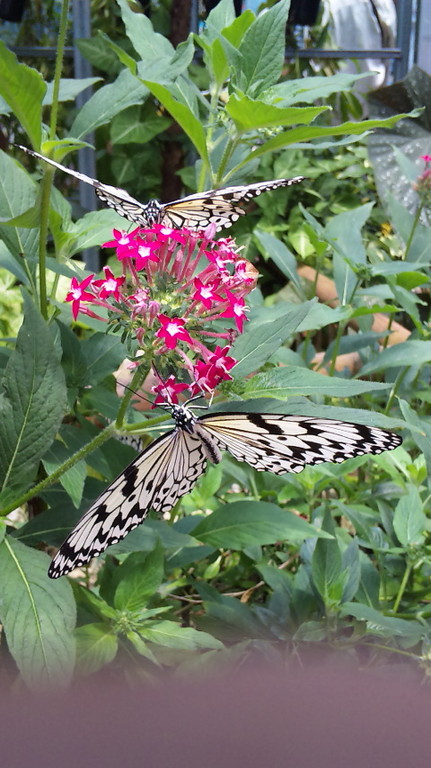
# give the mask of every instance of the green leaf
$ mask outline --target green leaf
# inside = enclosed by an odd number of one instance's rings
[[[410,640],[412,644],[418,643],[423,639],[424,633],[424,628],[423,623],[415,620],[407,620],[386,616],[370,606],[359,603],[346,603],[340,609],[341,615],[348,616],[350,615],[367,623],[367,628],[370,634],[387,637],[402,637]]]
[[[0,150],[0,209],[3,214],[3,219],[13,219],[34,206],[37,193],[37,186],[30,177],[28,173],[11,157]],[[4,242],[11,253],[17,260],[21,268],[26,268],[22,258],[23,252],[27,256],[36,255],[37,251],[38,235],[37,231],[10,225],[0,224],[0,237]]]
[[[29,548],[8,536],[0,545],[0,578],[1,586],[0,615],[9,649],[25,681],[33,687],[61,682],[66,683],[70,678],[74,664],[74,642],[72,634],[75,621],[75,603],[70,585],[66,579],[55,581],[49,580],[47,574],[49,559],[46,554]]]
[[[174,49],[167,37],[154,31],[151,21],[144,13],[139,13],[132,11],[126,0],[117,0],[121,10],[121,14],[126,30],[127,35],[132,43],[141,60],[148,66],[156,64],[160,67],[164,67],[167,62],[170,62],[174,54]]]
[[[196,650],[204,648],[217,650],[223,648],[223,644],[218,640],[207,633],[188,627],[183,627],[179,624],[175,622],[167,620],[161,621],[146,621],[140,629],[139,632],[142,637],[153,643],[167,647],[180,650]]]
[[[83,459],[61,475],[59,479],[60,483],[71,499],[75,507],[79,509],[82,499],[87,472],[85,460]],[[43,457],[42,462],[47,474],[51,474],[64,462],[70,458],[70,449],[58,440],[55,440]]]
[[[60,102],[69,101],[73,101],[84,90],[102,81],[102,78],[98,77],[90,77],[86,78],[61,78],[58,98]],[[47,88],[45,96],[43,100],[43,106],[47,106],[52,104],[54,85],[54,81],[46,83]]]
[[[0,94],[12,109],[16,117],[30,138],[33,146],[39,147],[41,142],[42,112],[42,103],[46,89],[46,85],[40,73],[25,64],[19,62],[15,55],[0,40],[0,70],[2,74],[0,80]]]
[[[274,368],[265,372],[256,374],[251,378],[246,380],[242,394],[246,397],[252,398],[263,397],[272,397],[283,400],[295,395],[302,395],[306,396],[316,394],[338,397],[350,397],[368,392],[389,389],[391,385],[371,381],[357,380],[352,380],[336,377],[328,377],[306,368],[293,366]]]
[[[148,93],[147,88],[135,77],[127,69],[123,69],[114,82],[100,88],[84,105],[78,113],[69,131],[71,137],[80,139],[97,128],[110,122],[114,116],[126,108],[143,102]]]
[[[243,549],[249,546],[271,544],[279,540],[302,541],[307,538],[318,537],[332,538],[327,534],[320,531],[295,514],[268,502],[257,502],[251,501],[239,501],[226,504],[218,509],[199,523],[193,530],[193,536],[206,544],[222,548]]]
[[[349,303],[357,284],[357,278],[353,268],[357,265],[364,265],[366,261],[366,255],[362,237],[361,230],[370,215],[373,206],[372,202],[339,214],[331,219],[324,230],[324,236],[334,249],[334,277],[337,289],[337,294],[342,305]]]
[[[163,564],[164,558],[164,549],[159,543],[154,550],[148,554],[142,553],[134,553],[128,556],[118,570],[118,585],[115,592],[114,605],[118,610],[136,611],[141,610],[156,593],[162,581],[164,572]]]
[[[75,632],[77,647],[77,666],[82,674],[92,674],[107,665],[116,657],[118,649],[118,640],[116,636],[110,632],[108,625],[103,623],[91,623],[78,627]]]
[[[279,269],[288,279],[292,281],[302,297],[305,299],[302,285],[297,273],[297,261],[293,254],[281,240],[267,232],[255,228],[254,235],[259,245],[263,250],[266,257],[272,259]]]
[[[245,332],[239,336],[231,347],[230,354],[239,361],[231,372],[234,378],[243,377],[259,369],[271,356],[297,329],[308,313],[315,302],[313,299],[290,310],[274,321],[260,324],[256,327],[252,322],[246,328]]]
[[[286,131],[283,131],[257,147],[237,166],[236,170],[238,170],[244,165],[268,152],[274,152],[274,151],[293,144],[300,143],[325,136],[329,136],[333,137],[343,135],[362,135],[371,129],[383,127],[391,127],[402,119],[408,117],[414,116],[413,112],[411,113],[403,113],[386,119],[378,120],[367,120],[356,122],[348,122],[328,127],[319,125],[313,126],[303,126]]]
[[[239,49],[244,61],[241,77],[243,90],[252,92],[256,94],[261,92],[277,82],[280,76],[285,59],[285,27],[289,11],[290,0],[280,0],[271,8],[260,14],[247,30],[241,42]],[[238,80],[235,71],[231,73],[234,81]]]
[[[322,530],[332,535],[330,540],[321,538],[316,543],[312,558],[312,574],[313,582],[326,607],[333,607],[337,605],[341,602],[343,591],[347,583],[348,577],[348,570],[343,568],[341,554],[338,543],[335,537],[335,529],[330,512],[326,509],[322,525]]]
[[[361,368],[361,375],[368,375],[379,370],[385,370],[389,368],[399,367],[403,368],[413,366],[419,366],[423,365],[431,360],[431,341],[424,341],[415,339],[403,342],[379,351],[375,359],[367,363]]]
[[[269,104],[264,101],[255,100],[250,98],[245,95],[238,97],[233,93],[226,105],[226,110],[234,122],[238,131],[245,132],[261,128],[266,128],[280,126],[289,126],[295,124],[308,124],[329,107],[294,107],[282,108]]]
[[[50,332],[45,322],[26,293],[24,293],[24,320],[18,335],[16,347],[6,366],[2,383],[3,391],[0,395],[0,485],[1,489],[17,487],[28,488],[33,480],[40,458],[50,446],[66,409],[66,392],[64,376]]]
[[[145,143],[149,141],[170,126],[172,121],[165,117],[155,115],[142,120],[141,108],[133,106],[124,110],[114,118],[111,124],[111,135],[112,141],[116,144]]]
[[[281,99],[283,106],[300,102],[303,103],[314,103],[318,99],[327,99],[330,95],[351,89],[358,81],[369,76],[368,72],[358,74],[342,73],[340,72],[333,75],[323,76],[313,76],[290,80],[285,80],[273,86],[270,94],[278,100]]]
[[[124,346],[118,337],[101,333],[95,333],[81,344],[81,350],[87,362],[87,383],[93,386],[97,384],[101,381],[108,375],[113,373],[124,359],[126,355]]]
[[[425,538],[424,533],[427,527],[427,518],[423,511],[423,506],[420,496],[416,487],[410,486],[406,495],[403,495],[396,506],[393,521],[394,531],[401,545],[407,547],[412,546],[416,547],[423,544]]]
[[[141,80],[151,92],[161,103],[181,127],[194,145],[201,158],[209,168],[210,164],[206,143],[206,135],[202,123],[192,112],[190,108],[181,103],[173,97],[168,88],[160,84],[146,80]]]

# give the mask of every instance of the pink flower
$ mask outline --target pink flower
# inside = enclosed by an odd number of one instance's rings
[[[168,349],[175,349],[178,341],[184,341],[189,344],[193,344],[193,341],[185,327],[186,320],[182,318],[171,318],[163,314],[158,314],[157,318],[161,324],[161,328],[157,331],[155,335],[163,340]]]
[[[188,385],[180,382],[176,382],[174,376],[170,375],[167,380],[152,387],[152,391],[158,394],[154,401],[154,405],[161,403],[168,402],[175,404],[179,403],[177,395],[187,389],[188,389]]]
[[[223,348],[217,346],[213,354],[210,355],[207,362],[199,361],[194,365],[193,370],[194,384],[190,387],[193,395],[203,390],[212,391],[219,385],[221,381],[233,379],[228,372],[238,361],[226,354],[229,350],[228,345]]]
[[[96,280],[93,281],[93,285],[101,288],[98,295],[103,299],[112,296],[118,301],[120,300],[120,286],[122,286],[125,281],[125,276],[115,277],[109,267],[105,266],[103,269],[105,274],[105,278]]]
[[[243,331],[244,320],[248,319],[246,316],[247,308],[244,299],[236,297],[234,294],[227,290],[226,293],[229,304],[226,310],[218,315],[221,317],[230,318],[234,318],[238,330],[241,334]]]
[[[225,371],[230,370],[238,361],[232,357],[226,355],[229,350],[229,346],[222,347],[217,346],[214,351],[214,352],[209,358],[208,362],[213,365]]]
[[[420,159],[422,159],[427,163],[431,162],[431,155],[426,154],[422,156],[420,156]]]
[[[133,232],[128,232],[114,229],[113,232],[114,236],[114,240],[104,243],[101,247],[111,247],[117,249],[117,254],[118,258],[121,258],[120,254],[126,254],[130,247],[133,247],[135,235],[139,232],[139,226],[132,231]]]
[[[146,267],[148,261],[159,262],[160,260],[158,255],[154,251],[159,249],[159,243],[156,241],[146,241],[141,238],[137,238],[135,242],[135,246],[133,254],[135,258],[135,265],[137,270],[140,270]]]
[[[223,302],[223,297],[216,293],[216,291],[219,286],[214,282],[204,284],[197,276],[193,281],[196,290],[192,297],[192,301],[200,301],[205,308],[210,309],[215,301]]]
[[[71,285],[71,290],[64,300],[72,302],[72,313],[75,321],[80,310],[80,304],[85,301],[89,301],[93,302],[95,298],[94,294],[90,293],[85,290],[92,280],[95,274],[92,274],[79,283],[76,277],[72,278]]]

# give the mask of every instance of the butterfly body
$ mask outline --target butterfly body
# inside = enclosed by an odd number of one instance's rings
[[[168,203],[161,203],[154,199],[145,204],[132,197],[127,191],[101,182],[86,175],[68,168],[61,164],[21,145],[15,145],[28,154],[36,157],[93,187],[98,198],[109,207],[113,208],[118,214],[142,227],[150,227],[157,224],[172,228],[187,228],[193,230],[201,230],[210,224],[215,224],[216,231],[229,227],[237,221],[240,216],[246,213],[240,206],[264,192],[281,187],[291,186],[304,180],[303,176],[254,183],[249,185],[237,185],[190,195]]]
[[[274,414],[216,412],[197,417],[187,405],[166,404],[162,406],[171,412],[176,428],[153,441],[107,488],[78,522],[53,559],[48,572],[51,578],[56,578],[87,562],[121,539],[146,519],[150,509],[162,514],[172,509],[178,500],[192,489],[205,470],[207,462],[220,463],[223,450],[260,471],[269,471],[276,474],[301,472],[306,465],[318,464],[326,461],[338,463],[352,457],[395,449],[402,441],[397,435],[378,428],[334,420]]]

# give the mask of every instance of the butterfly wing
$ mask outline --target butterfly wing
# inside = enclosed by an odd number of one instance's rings
[[[31,155],[36,157],[85,183],[92,186],[100,200],[113,209],[122,216],[145,227],[149,224],[146,214],[147,205],[141,203],[130,195],[125,190],[106,184],[104,184],[95,179],[77,171],[71,169],[57,162],[21,145],[15,145],[19,148]]]
[[[91,558],[100,554],[109,546],[121,540],[144,520],[151,509],[161,513],[169,511],[180,497],[189,492],[205,470],[206,456],[202,442],[197,436],[181,430],[174,430],[156,440],[133,461],[103,492],[78,522],[51,562],[48,573],[51,578],[58,578],[74,568],[86,564]]]
[[[306,465],[311,465],[327,462],[339,463],[349,458],[366,454],[376,454],[396,448],[402,441],[398,435],[378,428],[336,420],[272,414],[240,413],[220,413],[200,417],[197,422],[217,439],[220,445],[237,459],[246,462],[259,471],[268,471],[278,474],[302,471]]]
[[[256,183],[248,185],[238,185],[191,195],[164,205],[163,209],[164,213],[161,220],[161,224],[175,228],[203,229],[213,222],[216,226],[217,230],[229,227],[238,220],[240,216],[246,213],[241,207],[241,205],[264,192],[281,187],[289,186],[304,181],[302,176],[289,179],[281,179]]]

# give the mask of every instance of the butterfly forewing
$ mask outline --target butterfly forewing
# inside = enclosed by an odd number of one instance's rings
[[[401,443],[401,439],[395,434],[373,427],[334,420],[272,414],[236,413],[220,413],[201,417],[198,422],[213,436],[239,461],[244,461],[260,471],[268,471],[278,474],[302,471],[306,465],[312,465],[325,462],[341,462],[349,458],[365,454],[377,454],[395,448]]]
[[[99,555],[109,546],[119,541],[146,519],[150,509],[162,513],[170,510],[179,498],[189,492],[205,469],[207,455],[201,440],[193,434],[180,430],[174,430],[155,441],[134,460],[109,486],[98,498],[77,524],[65,541],[51,563],[48,574],[52,578],[56,578],[87,562],[93,557]]]

